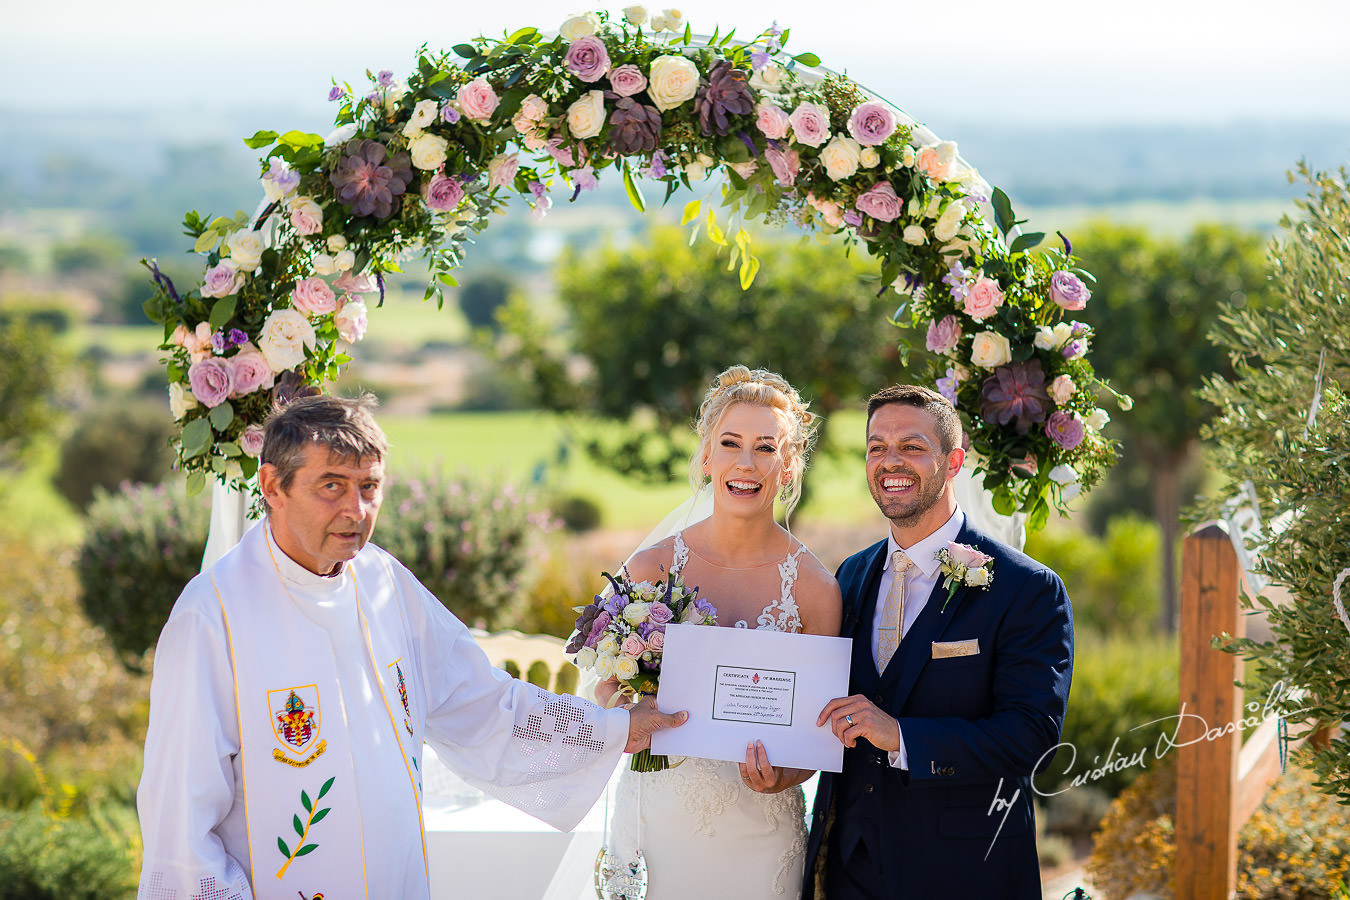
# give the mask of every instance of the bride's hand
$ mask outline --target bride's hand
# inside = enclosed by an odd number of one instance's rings
[[[748,788],[760,793],[776,793],[804,782],[814,774],[812,770],[773,766],[769,762],[766,749],[761,741],[757,741],[747,746],[746,761],[739,764],[741,778]]]
[[[595,688],[595,695],[597,703],[605,708],[613,708],[621,697],[619,691],[620,685],[616,678],[612,677],[598,683]]]

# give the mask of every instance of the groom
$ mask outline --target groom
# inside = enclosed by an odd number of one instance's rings
[[[837,574],[844,601],[842,635],[853,637],[850,696],[832,700],[819,715],[846,746],[841,774],[822,773],[814,808],[802,898],[862,900],[964,896],[1038,900],[1042,896],[1035,839],[1030,775],[1046,765],[1059,738],[1069,692],[1073,650],[1071,608],[1062,580],[1048,568],[972,528],[954,498],[952,481],[964,461],[958,412],[944,397],[926,388],[902,385],[884,389],[869,399],[865,458],[869,489],[891,527],[885,539],[844,561]],[[937,552],[955,542],[957,556],[984,563],[985,574],[974,573],[949,596]]]

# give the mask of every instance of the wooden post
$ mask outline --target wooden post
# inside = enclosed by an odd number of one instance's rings
[[[1221,526],[1210,524],[1195,530],[1183,543],[1180,625],[1180,699],[1185,716],[1176,738],[1179,744],[1196,741],[1171,752],[1177,753],[1176,896],[1196,900],[1227,900],[1235,895],[1239,814],[1239,758],[1242,734],[1233,724],[1243,719],[1243,691],[1234,684],[1242,675],[1242,658],[1211,648],[1210,639],[1224,632],[1239,638],[1246,631],[1238,607],[1241,573],[1231,539]]]

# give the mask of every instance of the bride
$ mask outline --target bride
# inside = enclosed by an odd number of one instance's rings
[[[690,463],[691,482],[712,494],[711,516],[636,554],[626,568],[635,582],[678,576],[717,608],[719,626],[838,635],[841,618],[841,595],[835,579],[813,554],[774,519],[775,495],[783,499],[788,514],[798,501],[815,418],[788,382],[772,372],[735,365],[717,377],[701,405],[696,429],[701,443]],[[673,759],[671,769],[646,773],[622,772],[610,845],[618,859],[634,859],[639,848],[647,863],[647,900],[689,900],[693,898],[795,898],[799,895],[806,839],[802,784],[813,772],[774,766],[760,741],[747,747],[743,763],[695,758]],[[618,685],[612,680],[597,686],[600,702],[609,702]]]

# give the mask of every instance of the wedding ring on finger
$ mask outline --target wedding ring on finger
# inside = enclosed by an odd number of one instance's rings
[[[847,714],[845,717],[846,722],[851,726],[854,724],[852,719],[851,714]]]

